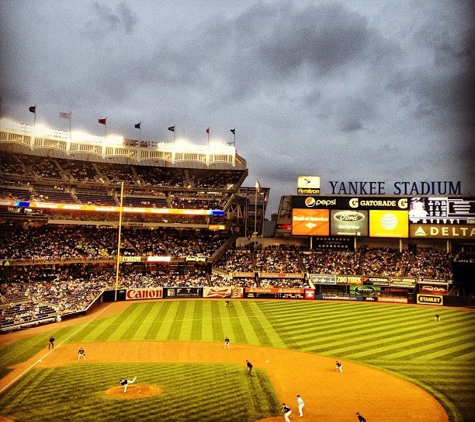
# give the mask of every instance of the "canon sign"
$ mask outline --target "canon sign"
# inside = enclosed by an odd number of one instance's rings
[[[147,289],[128,289],[126,293],[126,300],[152,299],[158,299],[163,298],[163,289],[161,288],[149,288]]]

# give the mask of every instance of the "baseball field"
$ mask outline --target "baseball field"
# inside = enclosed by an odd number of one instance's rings
[[[280,405],[285,401],[292,409],[291,420],[336,422],[357,421],[355,412],[360,412],[370,422],[468,422],[475,421],[475,381],[473,365],[475,358],[475,313],[470,310],[419,306],[317,301],[235,300],[228,308],[222,300],[161,300],[139,303],[123,302],[104,304],[84,317],[0,336],[0,421],[171,421],[226,421],[231,422],[284,421]],[[296,399],[298,393],[305,399],[304,416],[299,418]],[[136,379],[124,394],[119,379]],[[77,349],[85,348],[87,361],[78,361]],[[251,378],[247,376],[246,359],[254,365]],[[343,373],[335,372],[335,359],[343,363]],[[55,336],[55,349],[48,350],[48,337]],[[223,340],[227,335],[231,341],[230,350],[223,349]],[[436,312],[442,317],[438,323],[433,319]]]

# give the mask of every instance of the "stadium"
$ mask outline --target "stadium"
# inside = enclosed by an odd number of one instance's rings
[[[319,176],[302,176],[296,183],[296,192],[281,198],[278,214],[266,219],[266,206],[272,189],[256,183],[246,186],[248,171],[246,159],[238,154],[235,143],[195,145],[179,140],[167,143],[72,133],[31,126],[2,119],[0,128],[1,322],[0,421],[41,421],[57,419],[72,421],[282,421],[281,403],[286,402],[293,410],[291,420],[350,422],[359,411],[369,421],[469,422],[474,420],[474,342],[475,198],[463,194],[459,182],[394,185],[404,195],[388,194],[354,183],[335,185],[332,193],[320,195]],[[304,415],[299,419],[295,395],[305,398]],[[124,393],[117,380],[138,378]],[[78,360],[77,349],[85,348],[87,361]],[[254,364],[252,376],[247,376],[246,360]],[[231,339],[230,350],[222,348],[225,336]],[[55,348],[48,349],[48,337],[55,337]],[[335,371],[335,360],[343,363],[343,372]]]

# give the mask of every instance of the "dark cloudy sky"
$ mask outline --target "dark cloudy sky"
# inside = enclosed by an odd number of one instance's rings
[[[68,131],[68,122],[59,118],[59,112],[72,112],[72,127],[102,136],[103,128],[96,120],[107,116],[107,131],[138,139],[139,132],[133,125],[142,121],[141,139],[171,142],[174,136],[166,127],[176,125],[177,136],[185,136],[197,144],[207,143],[206,127],[210,127],[210,137],[233,141],[230,129],[236,128],[237,152],[247,160],[250,174],[244,185],[253,186],[257,180],[271,189],[270,212],[276,212],[281,195],[295,194],[299,175],[321,175],[322,193],[330,193],[329,181],[384,181],[390,187],[395,181],[462,181],[462,193],[475,195],[474,88],[474,11],[471,0],[338,0],[334,1],[304,0],[142,0],[138,1],[42,0],[0,0],[0,95],[2,99],[2,115],[32,124],[28,106],[37,105],[37,122]]]

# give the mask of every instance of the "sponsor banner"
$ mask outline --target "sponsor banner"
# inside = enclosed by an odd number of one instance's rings
[[[416,282],[416,280],[411,278],[391,278],[389,284],[390,286],[399,287],[415,288]]]
[[[409,234],[411,238],[433,238],[456,239],[475,239],[475,225],[467,225],[423,224],[410,224]]]
[[[147,258],[147,262],[171,262],[171,257],[169,256],[148,256]]]
[[[403,197],[396,197],[366,196],[362,197],[340,196],[312,196],[292,196],[292,208],[319,208],[351,210],[351,209],[366,210],[374,209],[389,210],[409,210],[409,198]]]
[[[332,284],[332,285],[336,284],[336,276],[334,275],[326,275],[314,274],[310,274],[310,281],[314,284]]]
[[[163,287],[158,287],[156,288],[135,288],[126,290],[126,300],[132,300],[153,299],[159,299],[163,298]]]
[[[164,288],[164,297],[170,298],[171,297],[202,297],[203,292],[203,288],[191,287],[182,287],[178,288],[168,287],[169,288]]]
[[[368,211],[364,210],[363,211],[355,210],[331,210],[331,219],[330,224],[332,236],[368,236]]]
[[[443,296],[441,295],[418,294],[417,294],[417,303],[420,304],[427,304],[443,306]]]
[[[407,238],[409,234],[408,211],[399,211],[397,210],[393,211],[371,210],[369,212],[369,217],[370,237],[380,237],[403,238]]]
[[[305,274],[301,273],[258,273],[259,277],[262,278],[282,278],[299,279],[303,279]]]
[[[258,287],[252,287],[248,288],[245,288],[245,292],[247,293],[266,294],[304,294],[305,289],[301,288],[286,288],[270,287],[266,288]]]
[[[142,258],[141,256],[121,256],[121,262],[141,262]]]
[[[325,299],[338,300],[355,301],[357,300],[355,296],[345,295],[340,295],[328,293],[322,293],[324,294],[317,295],[316,299]]]
[[[430,294],[443,295],[447,295],[448,293],[448,285],[446,284],[445,286],[440,284],[436,285],[432,284],[423,284],[419,283],[419,292],[422,294]]]
[[[363,283],[363,276],[357,275],[337,275],[336,278],[336,284],[343,284],[362,285]]]
[[[319,195],[320,193],[320,189],[318,188],[297,188],[297,194],[302,195]]]
[[[403,293],[407,295],[408,291],[408,288],[400,287],[388,287],[382,286],[381,289],[382,292],[401,293]]]
[[[305,294],[304,292],[305,298],[304,296],[305,300],[314,300],[315,298],[315,289],[305,289]]]
[[[373,297],[377,296],[377,292],[381,289],[379,286],[365,285],[356,286],[352,285],[351,287],[350,285],[350,294],[353,294],[357,296],[372,297]]]
[[[206,262],[207,260],[207,258],[205,257],[187,257],[189,256],[185,257],[185,261],[188,262]]]
[[[329,236],[330,231],[329,228],[329,209],[292,209],[292,235],[315,236]]]
[[[232,296],[232,287],[204,287],[203,292],[203,297],[208,298],[228,298]]]
[[[240,287],[232,287],[232,291],[231,296],[233,298],[243,298],[244,296],[244,288]]]
[[[388,286],[389,284],[389,279],[388,277],[370,276],[368,277],[364,277],[364,284],[368,284],[382,286]]]
[[[384,296],[379,296],[377,299],[378,302],[383,302],[402,303],[408,303],[408,298],[406,297],[402,297]]]
[[[233,278],[237,278],[241,277],[252,278],[256,275],[255,274],[254,272],[233,272],[232,275]]]

